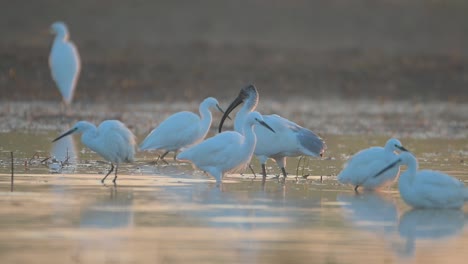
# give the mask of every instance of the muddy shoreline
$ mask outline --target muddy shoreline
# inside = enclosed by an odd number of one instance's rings
[[[295,98],[287,103],[277,100],[262,99],[257,109],[265,114],[279,114],[291,120],[320,134],[347,135],[382,135],[419,138],[468,138],[468,104],[459,103],[370,100],[344,100],[336,99],[311,101],[307,99]],[[0,132],[42,132],[52,131],[57,132],[70,127],[79,120],[86,120],[97,123],[107,119],[119,119],[128,125],[136,135],[145,135],[166,118],[173,113],[186,110],[197,112],[199,101],[164,103],[157,102],[143,103],[75,103],[69,111],[64,113],[59,102],[44,101],[36,102],[6,102],[0,103]],[[216,131],[221,115],[215,112],[212,128],[212,134]],[[220,100],[221,107],[226,108],[230,101]],[[225,122],[227,130],[232,127],[232,122]]]

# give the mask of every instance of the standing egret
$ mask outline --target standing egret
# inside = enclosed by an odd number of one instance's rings
[[[257,112],[248,113],[243,125],[243,133],[232,131],[228,131],[221,133],[183,151],[177,157],[178,160],[187,160],[192,162],[198,168],[212,175],[216,180],[218,184],[222,181],[223,177],[226,172],[234,172],[245,168],[248,164],[252,156],[257,140],[253,126],[258,123],[271,131],[269,133],[275,132],[263,119],[261,115]]]
[[[135,148],[136,142],[134,134],[121,122],[117,120],[105,120],[97,127],[93,124],[86,121],[79,121],[72,128],[52,141],[54,142],[66,136],[76,132],[82,134],[81,140],[83,144],[100,155],[106,160],[111,162],[111,168],[101,181],[103,183],[106,178],[114,169],[114,163],[115,165],[115,176],[113,180],[114,184],[115,184],[117,177],[118,165],[123,162],[133,162],[135,153]]]
[[[394,167],[401,165],[407,165],[407,170],[401,174],[398,182],[398,186],[401,196],[406,203],[415,208],[435,208],[457,209],[461,208],[468,199],[468,190],[462,182],[446,174],[440,172],[429,170],[424,170],[418,171],[418,163],[415,157],[409,152],[402,152],[394,161],[377,173],[374,177],[380,177],[381,174]]]
[[[210,110],[215,108],[224,113],[224,112],[220,107],[218,101],[214,98],[208,97],[200,104],[199,109],[200,117],[192,112],[186,111],[176,113],[170,116],[165,120],[148,135],[140,145],[140,150],[165,150],[164,154],[159,158],[165,162],[164,158],[170,151],[174,151],[176,154],[182,148],[191,146],[200,142],[205,138],[211,125],[212,119],[212,114]],[[175,160],[176,155],[174,155]]]
[[[407,151],[398,139],[390,138],[386,143],[384,147],[379,147],[375,146],[360,151],[350,158],[346,163],[342,171],[337,176],[338,181],[343,184],[351,184],[355,186],[354,190],[357,192],[358,187],[361,186],[369,190],[376,189],[389,182],[394,180],[399,175],[399,166],[395,166],[394,168],[388,170],[378,177],[373,177],[375,173],[388,164],[395,160],[397,156],[396,151]]]
[[[265,165],[268,158],[274,159],[280,168],[285,178],[288,176],[285,169],[286,163],[286,157],[294,157],[303,155],[312,156],[322,156],[326,148],[325,142],[321,138],[311,131],[296,124],[280,116],[275,115],[263,115],[263,119],[276,131],[272,133],[260,126],[255,127],[255,132],[258,138],[257,144],[255,148],[254,155],[258,157],[262,167],[263,178],[266,179],[266,169]],[[245,103],[236,115],[234,126],[235,131],[242,132],[242,125],[247,116],[250,112],[254,111],[258,103],[258,92],[254,85],[248,85],[240,91],[239,95],[229,106],[222,118],[219,127],[219,132],[221,132],[224,121],[228,114],[241,103]]]
[[[49,58],[49,64],[52,76],[63,98],[63,102],[67,105],[71,103],[78,78],[80,73],[81,65],[80,58],[76,47],[69,39],[69,35],[67,27],[64,22],[54,22],[51,27],[51,31],[56,35],[52,47]]]

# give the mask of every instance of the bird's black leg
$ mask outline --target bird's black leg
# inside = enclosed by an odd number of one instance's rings
[[[156,163],[160,160],[162,160],[164,163],[169,164],[164,158],[169,152],[170,151],[166,151],[163,155],[159,156],[157,160],[156,159]]]
[[[255,171],[254,171],[252,166],[251,165],[250,163],[249,166],[249,167],[254,176],[254,180],[256,177]]]
[[[267,174],[266,171],[266,165],[265,164],[261,164],[262,169],[262,173],[263,179],[266,179]]]
[[[104,182],[107,177],[114,169],[114,166],[111,162],[111,167],[107,174],[101,179],[101,183],[105,183]]]
[[[283,174],[284,178],[288,177],[287,176],[287,173],[284,167],[282,167],[281,170]]]
[[[355,193],[359,193],[358,190],[359,185],[356,185],[354,189]]]
[[[115,168],[115,176],[113,180],[114,185],[116,185],[117,174],[118,170],[118,163]]]

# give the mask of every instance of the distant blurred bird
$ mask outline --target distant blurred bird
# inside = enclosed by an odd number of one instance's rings
[[[308,129],[302,127],[297,124],[278,115],[263,115],[263,120],[271,126],[275,133],[272,133],[261,126],[255,126],[255,133],[258,138],[254,153],[259,158],[262,168],[263,178],[266,178],[266,161],[270,158],[274,159],[282,171],[284,177],[288,176],[285,169],[286,163],[286,157],[294,157],[303,155],[310,156],[322,156],[327,147],[323,139]],[[248,85],[240,91],[239,95],[231,104],[226,111],[219,124],[219,132],[221,132],[224,121],[228,114],[240,104],[244,103],[242,107],[236,115],[234,127],[235,131],[242,132],[242,125],[248,114],[256,109],[259,95],[254,85]]]
[[[253,128],[255,124],[259,124],[270,130],[269,133],[275,132],[268,124],[264,122],[263,117],[257,112],[252,112],[247,115],[243,125],[242,133],[232,131],[228,131],[221,133],[183,151],[177,157],[178,160],[187,160],[192,162],[195,166],[211,175],[216,179],[217,183],[221,183],[225,172],[233,172],[245,168],[248,164],[252,156],[257,140]]]
[[[72,101],[74,92],[80,72],[81,66],[80,58],[77,50],[74,44],[69,39],[69,35],[67,27],[64,22],[56,22],[52,24],[51,29],[52,33],[56,35],[52,47],[49,58],[49,64],[52,76],[63,98],[63,102],[68,106]]]
[[[355,186],[354,190],[357,191],[358,187],[361,186],[368,190],[372,190],[378,188],[387,183],[395,179],[399,173],[399,166],[396,166],[388,170],[378,177],[373,177],[379,170],[394,161],[397,157],[396,151],[408,151],[397,138],[390,138],[383,147],[374,146],[360,151],[353,156],[346,162],[342,171],[338,174],[337,178],[340,183],[347,184],[351,184]]]
[[[402,199],[409,205],[415,208],[434,208],[458,209],[464,206],[464,203],[468,201],[468,190],[462,182],[444,173],[430,170],[422,170],[418,171],[418,163],[415,157],[409,152],[402,152],[393,162],[374,175],[376,178],[388,170],[400,165],[407,165],[406,171],[401,174],[398,182],[398,186]]]
[[[135,137],[131,131],[121,122],[117,120],[105,120],[97,127],[93,124],[86,121],[80,121],[75,124],[73,128],[53,140],[53,142],[73,133],[82,133],[81,141],[86,146],[100,155],[106,160],[111,162],[111,168],[101,181],[103,183],[106,178],[114,169],[114,163],[115,165],[115,175],[113,182],[115,183],[117,178],[118,164],[125,162],[133,162],[135,153],[135,146],[136,144]]]
[[[212,115],[210,110],[215,108],[224,114],[224,112],[220,107],[218,101],[214,98],[208,97],[200,104],[199,109],[200,117],[192,112],[186,111],[176,113],[170,116],[156,127],[143,141],[140,145],[140,150],[156,150],[160,149],[166,151],[159,158],[164,161],[164,157],[171,151],[176,152],[173,159],[175,159],[177,152],[184,147],[188,147],[200,142],[204,139],[208,132],[212,122]]]

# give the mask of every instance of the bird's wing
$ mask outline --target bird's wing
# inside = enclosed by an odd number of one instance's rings
[[[417,195],[435,204],[439,204],[440,206],[444,207],[453,202],[458,202],[463,199],[464,195],[464,184],[460,181],[446,174],[439,172],[428,170],[422,170],[417,172],[415,180],[413,184],[414,188],[413,188]]]
[[[317,156],[323,154],[327,147],[323,139],[310,130],[303,127],[287,119],[275,114],[272,115],[264,115],[263,117],[265,122],[271,126],[276,132],[274,135],[284,135],[288,137],[293,137],[292,141],[293,140],[299,144],[297,145],[302,147],[302,153],[312,156]]]
[[[185,111],[183,112],[176,113],[170,116],[162,122],[154,129],[151,132],[140,145],[141,150],[152,149],[178,149],[193,143],[198,136],[200,128],[200,119],[195,113]]]
[[[354,183],[361,183],[364,178],[371,177],[373,176],[393,161],[391,155],[387,158],[385,154],[385,150],[381,147],[370,147],[372,148],[365,149],[358,152],[345,162],[341,171],[337,176],[339,181],[343,183],[351,182]],[[384,175],[378,176],[380,177]]]
[[[99,153],[109,160],[116,163],[133,161],[135,151],[136,139],[134,135],[124,124],[117,120],[106,120],[101,123],[97,129],[99,142],[97,143],[99,151],[94,150]]]
[[[226,131],[208,139],[181,152],[177,157],[180,160],[189,160],[199,167],[210,166],[216,166],[220,164],[225,164],[231,161],[231,157],[233,154],[238,152],[238,146],[243,142],[244,138],[239,133],[232,131]]]
[[[352,157],[348,159],[344,165],[345,168],[349,166],[359,169],[360,167],[367,166],[368,162],[372,160],[378,159],[382,159],[385,152],[384,148],[380,147],[372,147],[365,149],[361,150],[353,155]],[[388,161],[391,162],[392,160]],[[383,169],[384,167],[380,168]],[[395,158],[395,156],[392,157]]]
[[[76,83],[79,76],[80,71],[81,67],[81,63],[79,55],[77,50],[73,43],[69,42],[60,42],[53,45],[51,53],[49,59],[49,63],[53,79],[55,80],[60,91],[64,99],[68,103],[70,103],[72,99]]]

